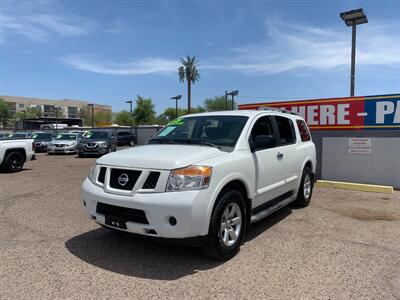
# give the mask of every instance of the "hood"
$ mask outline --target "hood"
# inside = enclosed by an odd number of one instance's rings
[[[123,167],[128,167],[150,169],[159,169],[168,170],[185,167],[199,162],[225,154],[226,153],[214,147],[191,145],[174,145],[164,144],[162,145],[146,145],[119,151],[105,155],[96,161],[100,164],[111,165]]]

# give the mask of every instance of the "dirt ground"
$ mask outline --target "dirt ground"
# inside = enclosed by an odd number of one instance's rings
[[[37,161],[28,162],[24,171],[16,174],[0,174],[0,299],[62,298],[129,298],[133,299],[156,298],[188,298],[307,299],[400,299],[400,192],[390,195],[321,188],[315,188],[311,205],[304,209],[285,208],[264,220],[253,225],[239,254],[228,262],[221,262],[208,259],[196,248],[156,243],[129,235],[116,235],[100,227],[84,216],[80,196],[80,186],[95,159],[80,159],[73,156],[49,156],[40,153]]]

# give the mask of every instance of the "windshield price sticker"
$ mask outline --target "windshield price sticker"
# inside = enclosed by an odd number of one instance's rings
[[[171,132],[177,127],[175,126],[169,126],[167,127],[158,134],[158,136],[165,136],[169,134]]]
[[[179,118],[175,119],[167,124],[167,126],[180,126],[184,125],[184,122],[182,118]]]

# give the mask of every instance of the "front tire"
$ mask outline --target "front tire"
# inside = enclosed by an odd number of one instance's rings
[[[209,232],[206,238],[206,242],[202,250],[210,257],[221,260],[226,260],[232,258],[239,252],[243,237],[247,228],[247,221],[246,208],[243,196],[239,191],[233,190],[229,190],[222,195],[218,201],[212,213],[210,221]]]
[[[314,184],[313,183],[313,175],[310,167],[306,166],[303,171],[302,177],[296,200],[295,200],[294,204],[300,207],[304,207],[308,206],[311,200],[313,189]]]
[[[13,173],[18,172],[22,170],[25,162],[25,159],[23,154],[19,152],[10,152],[6,157],[3,163],[2,167],[6,172]]]

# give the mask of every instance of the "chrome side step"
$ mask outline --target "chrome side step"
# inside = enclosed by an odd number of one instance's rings
[[[291,196],[281,201],[274,205],[269,207],[262,211],[256,214],[251,216],[251,223],[254,223],[259,221],[278,210],[286,206],[292,202],[296,200],[296,196],[297,195],[293,194]]]

